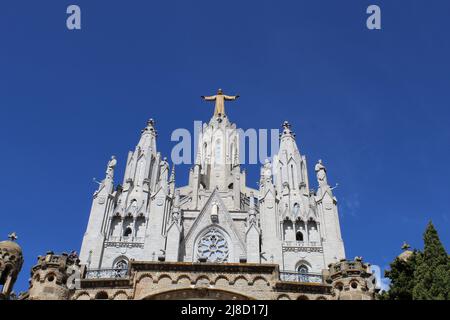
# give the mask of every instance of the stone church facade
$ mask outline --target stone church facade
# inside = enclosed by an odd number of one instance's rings
[[[117,162],[113,156],[108,164],[105,177],[94,194],[88,223],[79,255],[55,255],[52,251],[38,258],[38,263],[32,270],[29,290],[23,299],[300,299],[373,299],[376,291],[370,269],[359,257],[352,261],[345,260],[345,251],[340,229],[337,201],[327,180],[326,168],[320,159],[314,167],[318,187],[314,191],[310,184],[306,157],[300,153],[295,137],[288,122],[283,123],[278,154],[261,166],[259,189],[250,188],[246,183],[246,175],[240,164],[239,131],[226,115],[224,101],[236,100],[238,96],[226,96],[219,90],[217,95],[203,98],[215,101],[215,112],[209,122],[203,125],[198,141],[194,164],[189,171],[189,180],[187,186],[177,186],[174,169],[157,149],[157,134],[154,121],[149,119],[134,150],[129,152],[122,184],[115,184],[114,178]],[[73,274],[78,274],[81,278],[74,281]]]

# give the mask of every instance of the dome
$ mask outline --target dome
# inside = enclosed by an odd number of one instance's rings
[[[405,250],[405,251],[401,253],[398,257],[398,259],[403,260],[401,261],[406,261],[410,258],[413,253],[411,250]]]
[[[0,251],[4,251],[2,250],[12,253],[16,253],[20,255],[22,254],[22,250],[21,248],[16,242],[12,241],[1,241],[0,244]]]

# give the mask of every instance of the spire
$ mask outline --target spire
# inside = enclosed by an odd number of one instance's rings
[[[157,136],[157,132],[155,128],[155,123],[154,119],[150,118],[147,122],[147,126],[141,131],[142,134],[147,133],[151,133]]]
[[[153,154],[157,154],[156,145],[156,139],[158,135],[155,126],[155,121],[152,119],[148,119],[147,123],[145,128],[141,130],[141,136],[138,144],[136,147],[136,151],[138,151],[137,155],[136,153],[137,159],[142,153],[146,153],[149,151]]]
[[[288,121],[284,121],[282,125],[283,131],[279,138],[282,138],[288,136],[294,138],[295,138],[295,134],[292,132],[290,123]]]

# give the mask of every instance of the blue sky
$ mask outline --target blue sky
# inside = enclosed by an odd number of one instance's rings
[[[26,290],[31,266],[48,250],[63,251],[79,250],[88,219],[92,195],[96,187],[91,178],[102,179],[107,161],[113,153],[118,157],[119,182],[128,150],[133,149],[148,118],[154,118],[159,132],[158,149],[168,157],[175,142],[170,142],[170,133],[177,128],[192,128],[194,120],[209,120],[213,106],[201,102],[200,95],[214,94],[219,86],[227,93],[241,95],[239,101],[228,105],[227,114],[241,128],[277,128],[285,119],[291,122],[301,151],[309,161],[310,180],[315,181],[312,165],[321,157],[327,166],[330,184],[340,183],[335,193],[339,201],[341,226],[348,257],[363,256],[365,260],[384,268],[397,255],[404,240],[417,248],[422,248],[422,234],[428,220],[432,219],[446,248],[450,245],[449,223],[450,137],[449,121],[450,79],[450,44],[448,20],[449,1],[235,1],[59,1],[17,1],[4,1],[0,6],[0,176],[2,183],[0,189],[0,238],[15,230],[25,254],[25,263],[16,286],[16,291]],[[82,31],[66,30],[66,7],[71,4],[80,5],[82,13]],[[382,30],[370,31],[366,28],[366,8],[371,4],[380,5],[382,12]],[[247,166],[248,180],[253,187],[258,178],[258,166]],[[177,184],[182,185],[187,179],[186,167],[177,171]]]

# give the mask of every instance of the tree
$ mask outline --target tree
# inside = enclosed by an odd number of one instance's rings
[[[414,277],[416,268],[417,252],[418,251],[405,251],[390,264],[390,270],[385,270],[385,277],[388,277],[391,281],[390,287],[388,291],[383,293],[379,298],[383,300],[413,300],[413,289],[415,284]],[[409,248],[404,246],[406,250]]]
[[[412,293],[412,298],[416,300],[446,300],[450,299],[450,260],[443,245],[440,240],[438,234],[431,221],[430,221],[427,226],[424,236],[424,251],[417,255],[417,265],[414,274],[414,287]]]
[[[390,270],[385,270],[385,276],[391,280],[390,289],[379,296],[380,299],[389,300],[450,300],[450,259],[444,247],[440,241],[438,234],[430,220],[424,233],[424,248],[423,252],[416,250],[412,251],[408,250],[409,246],[405,244],[401,249],[406,250],[396,258],[390,265]]]

